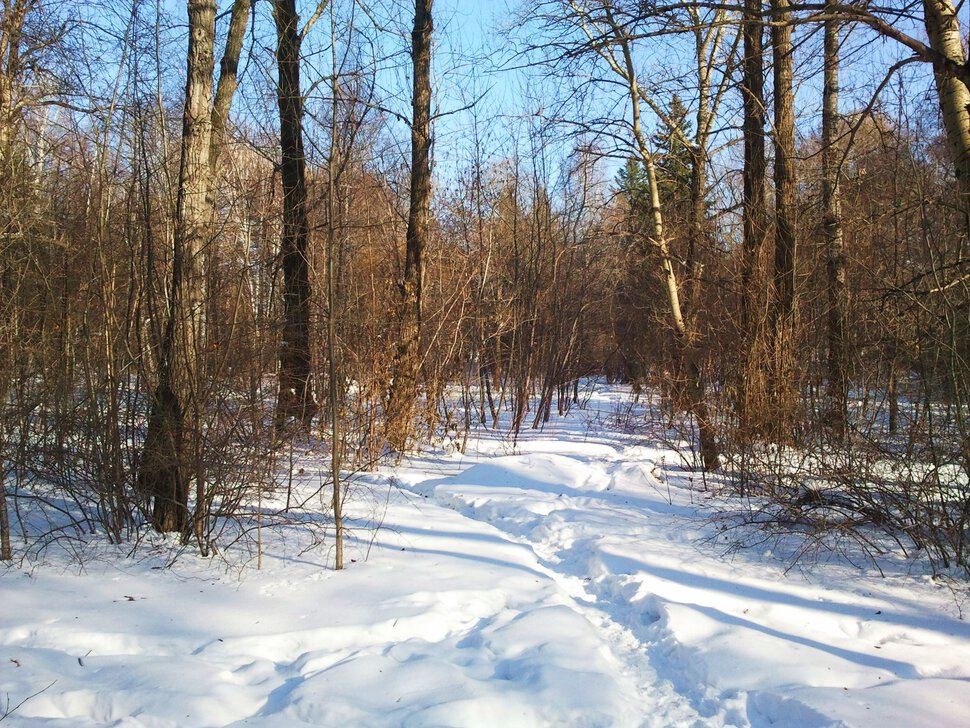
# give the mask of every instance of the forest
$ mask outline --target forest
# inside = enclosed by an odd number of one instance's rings
[[[137,548],[149,530],[172,535],[204,556],[252,533],[253,520],[314,509],[341,569],[342,511],[354,477],[446,439],[459,451],[475,429],[494,429],[511,442],[577,407],[588,381],[622,382],[652,406],[644,417],[678,434],[683,462],[723,494],[758,498],[749,520],[762,529],[894,543],[942,570],[970,568],[970,73],[959,6],[945,0],[914,3],[543,0],[511,7],[415,0],[87,2],[83,0],[2,0],[0,35],[0,559],[11,561],[84,533]],[[328,467],[314,502],[292,500],[280,475],[294,443],[310,438],[326,450]]]
[[[0,0],[0,724],[5,726],[485,728],[970,726],[970,62],[964,0],[142,0]]]

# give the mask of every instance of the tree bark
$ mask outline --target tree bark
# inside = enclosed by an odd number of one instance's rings
[[[337,261],[338,169],[339,146],[338,111],[340,107],[340,86],[338,81],[337,42],[334,16],[331,10],[331,49],[332,57],[331,98],[332,108],[330,134],[330,147],[328,160],[327,231],[327,341],[328,363],[328,400],[330,421],[331,453],[332,506],[334,525],[334,562],[336,571],[343,569],[343,514],[341,470],[342,440],[338,391],[338,354],[336,320],[337,301],[336,270]]]
[[[960,77],[948,73],[942,68],[935,66],[935,80],[948,144],[956,173],[960,206],[970,228],[970,90],[967,85],[967,76]],[[930,47],[967,70],[966,59],[961,38],[961,31],[955,7],[949,0],[923,0],[925,26]]]
[[[758,297],[754,280],[767,235],[765,126],[766,114],[764,91],[764,57],[763,40],[764,28],[761,18],[762,0],[745,0],[742,30],[743,36],[743,136],[744,144],[743,187],[743,221],[741,303],[741,319],[743,350],[738,405],[742,432],[749,433],[754,428],[753,414],[762,409],[763,387],[764,383],[761,320],[757,313]]]
[[[234,0],[231,10],[231,19],[220,67],[220,72],[212,103],[211,120],[212,127],[209,154],[209,176],[207,205],[213,231],[217,218],[215,194],[219,171],[219,163],[225,139],[225,132],[232,101],[237,87],[237,70],[249,14],[250,0]],[[200,461],[195,471],[196,495],[193,519],[194,530],[202,556],[209,556],[209,547],[206,526],[210,505],[206,495],[206,483]],[[197,450],[197,457],[202,455]]]
[[[793,96],[793,57],[790,0],[771,0],[774,22],[771,29],[773,58],[775,151],[774,168],[775,196],[775,237],[773,283],[774,296],[771,326],[773,364],[769,394],[775,418],[775,434],[780,440],[790,437],[795,406],[794,359],[796,299],[795,282],[796,240],[795,231],[795,142]]]
[[[210,237],[211,214],[208,195],[211,183],[210,153],[212,136],[212,105],[216,3],[212,0],[188,0],[189,31],[185,101],[183,117],[182,145],[168,314],[160,350],[159,381],[154,395],[148,420],[148,430],[138,476],[140,490],[153,501],[151,524],[161,532],[185,532],[188,525],[188,499],[190,467],[186,449],[186,415],[198,419],[198,357],[203,341],[204,311],[204,248]]]
[[[824,22],[824,73],[822,123],[822,155],[823,173],[822,186],[823,208],[823,226],[826,249],[828,284],[828,375],[829,422],[836,432],[844,432],[847,419],[848,377],[848,354],[846,338],[846,278],[839,183],[840,151],[837,147],[838,136],[839,102],[840,23],[832,16]]]
[[[11,160],[12,146],[17,119],[27,102],[23,97],[23,88],[18,84],[23,71],[24,37],[24,24],[28,14],[36,7],[36,0],[2,0],[0,7],[0,162],[5,170]]]
[[[309,239],[305,156],[302,131],[303,101],[300,78],[301,38],[295,0],[274,0],[274,15],[277,31],[278,100],[281,138],[281,178],[283,193],[283,224],[280,247],[283,276],[283,310],[284,318],[279,357],[279,387],[276,416],[278,426],[292,419],[307,424],[317,410],[313,389],[310,343],[310,304],[311,290],[307,255]]]
[[[398,453],[406,449],[410,435],[412,415],[417,392],[417,382],[420,365],[421,305],[423,282],[422,256],[429,234],[431,191],[431,139],[430,118],[431,93],[430,72],[433,25],[432,12],[433,0],[416,0],[411,52],[413,75],[411,141],[411,173],[409,214],[407,226],[405,263],[401,285],[400,331],[386,416],[387,440]]]
[[[3,484],[4,481],[0,481],[0,561],[10,561],[12,558],[12,549],[10,537],[9,517],[8,510],[5,486]],[[4,475],[1,471],[0,475]]]
[[[15,91],[21,71],[21,61],[23,26],[27,13],[33,3],[28,0],[3,0],[0,14],[0,227],[6,227],[14,213],[6,194],[15,176],[13,160],[13,147],[17,117],[20,111],[19,104],[15,98]],[[0,356],[0,414],[6,399],[7,388],[14,377],[17,339],[14,322],[7,316],[0,324]],[[8,507],[5,486],[5,471],[0,463],[0,560],[7,561],[12,558]],[[12,295],[6,282],[7,270],[0,259],[0,309],[7,309],[5,296]],[[0,459],[4,451],[5,422],[0,421]],[[15,321],[18,315],[17,311],[9,311]]]
[[[691,10],[691,18],[695,25],[694,31],[697,80],[697,106],[695,118],[695,131],[691,154],[690,199],[690,227],[688,241],[688,274],[692,280],[692,289],[696,297],[701,287],[700,277],[711,247],[708,238],[707,209],[708,170],[710,159],[708,149],[712,122],[726,86],[724,82],[713,88],[712,78],[722,40],[724,11],[718,10],[710,27],[706,27],[699,14]],[[695,310],[692,315],[697,316],[697,301],[692,301]]]
[[[210,168],[213,180],[216,178],[231,104],[238,85],[238,66],[249,15],[251,0],[235,0],[231,9],[230,23],[223,55],[220,64],[220,71],[212,108],[212,148],[210,152]]]

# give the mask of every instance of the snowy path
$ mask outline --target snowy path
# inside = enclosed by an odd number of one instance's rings
[[[409,490],[476,521],[496,527],[511,542],[528,547],[541,571],[555,581],[567,609],[592,625],[621,667],[621,673],[635,683],[637,704],[641,706],[641,714],[631,718],[631,725],[709,725],[714,715],[710,710],[707,716],[700,714],[687,696],[678,693],[672,684],[659,676],[649,660],[649,645],[640,634],[643,626],[657,620],[656,614],[617,609],[616,600],[604,599],[600,589],[603,583],[588,576],[593,544],[604,530],[620,526],[613,518],[628,498],[613,493],[599,470],[584,465],[581,458],[545,453],[492,458],[450,478],[424,480],[409,486]],[[615,453],[611,447],[583,448],[597,459],[613,460]],[[545,441],[546,448],[557,444],[553,441]]]
[[[100,542],[75,543],[85,566],[72,565],[68,553],[52,553],[34,568],[0,570],[0,715],[16,707],[1,726],[124,726],[128,728],[343,726],[559,727],[854,726],[970,726],[970,627],[959,617],[966,598],[929,579],[901,574],[899,561],[888,563],[884,580],[837,560],[789,573],[762,548],[724,559],[716,530],[670,450],[644,446],[575,412],[540,433],[526,433],[515,448],[486,433],[463,455],[432,452],[359,480],[352,498],[356,542],[348,547],[349,569],[339,574],[326,567],[330,554],[292,524],[264,533],[265,563],[262,572],[184,554],[168,569],[169,546],[146,547],[137,561]],[[296,486],[313,492],[327,464],[311,453],[300,459]],[[590,408],[610,411],[609,392],[594,397]]]
[[[676,521],[678,509],[661,500],[657,489],[651,502],[617,489],[616,471],[627,471],[611,447],[577,447],[584,454],[567,456],[542,451],[556,442],[535,440],[524,446],[531,454],[499,457],[472,467],[456,477],[427,480],[412,486],[412,490],[477,521],[494,525],[514,542],[528,546],[571,601],[570,607],[596,627],[638,686],[641,705],[665,706],[664,714],[649,723],[660,725],[700,723],[743,724],[743,719],[724,701],[702,705],[689,693],[679,694],[669,680],[660,676],[651,662],[650,653],[658,645],[649,628],[661,618],[651,601],[635,607],[625,576],[611,573],[600,557],[600,547],[613,539],[624,542],[642,543],[644,506]],[[659,485],[641,466],[636,468],[643,482]],[[631,499],[640,500],[638,509],[630,509]]]
[[[914,595],[910,577],[880,579],[864,575],[843,564],[818,565],[811,574],[783,571],[781,564],[746,558],[724,561],[711,526],[699,518],[696,496],[682,481],[665,485],[663,467],[671,453],[615,441],[608,444],[586,442],[583,434],[559,425],[549,433],[526,435],[513,456],[491,457],[452,477],[425,480],[411,489],[476,521],[492,524],[517,543],[527,545],[575,602],[574,609],[594,624],[638,683],[644,705],[676,705],[677,723],[705,725],[802,726],[857,725],[970,726],[970,628],[954,613],[953,595],[939,585]],[[671,713],[657,723],[673,725]]]

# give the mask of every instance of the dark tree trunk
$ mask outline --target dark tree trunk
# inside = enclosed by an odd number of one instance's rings
[[[156,390],[148,425],[148,430],[139,473],[139,480],[142,491],[152,495],[152,525],[160,532],[184,532],[188,522],[188,496],[189,488],[184,436],[185,418],[179,399],[167,381],[171,377],[165,376]]]
[[[339,376],[336,313],[338,305],[336,276],[338,247],[337,242],[338,220],[338,168],[342,166],[340,162],[338,112],[341,100],[336,51],[336,30],[333,13],[331,16],[331,51],[332,55],[331,98],[332,108],[330,134],[330,147],[328,161],[327,228],[327,280],[326,287],[327,309],[328,396],[331,443],[332,514],[334,523],[334,553],[336,570],[343,569],[343,508],[341,470],[343,437],[341,431],[338,383]]]
[[[411,52],[413,76],[411,142],[412,146],[410,201],[406,240],[406,255],[401,287],[400,331],[386,416],[387,440],[398,453],[406,449],[410,435],[412,415],[417,392],[417,382],[420,365],[421,305],[423,282],[422,257],[429,233],[431,193],[431,132],[430,125],[431,85],[430,81],[431,47],[433,29],[432,10],[433,0],[416,0]]]
[[[283,276],[283,327],[279,358],[279,387],[276,422],[279,427],[292,419],[307,424],[317,411],[313,391],[310,345],[310,302],[311,292],[307,255],[309,236],[307,209],[306,164],[302,133],[303,103],[300,79],[301,38],[295,0],[275,0],[274,15],[277,31],[278,98],[281,141],[281,178],[283,193],[283,224],[280,248]]]
[[[846,329],[846,277],[843,244],[842,218],[839,183],[840,151],[837,147],[839,113],[838,109],[839,83],[839,22],[831,17],[824,23],[824,76],[822,122],[823,166],[823,226],[825,238],[828,281],[828,377],[829,422],[836,432],[844,432],[846,426],[848,393]]]
[[[5,488],[1,483],[0,485],[0,560],[4,561],[8,561],[12,559],[12,550],[10,536],[9,519]]]
[[[0,459],[0,561],[8,561],[12,559],[12,548],[11,543],[9,514],[6,491],[6,472],[4,468],[2,459]],[[5,452],[5,438],[4,423],[0,420],[0,453]],[[4,382],[0,379],[0,401],[5,401],[5,391],[3,386]],[[1,278],[0,280],[0,293],[3,289]],[[6,375],[4,371],[0,369],[0,376]],[[2,362],[2,366],[8,363]]]
[[[753,413],[763,408],[764,360],[761,344],[761,321],[757,314],[758,300],[755,277],[767,232],[765,126],[763,25],[760,18],[762,0],[745,0],[743,29],[744,54],[743,69],[743,128],[744,150],[743,183],[743,247],[741,309],[743,350],[738,407],[743,432],[750,432],[753,426]]]

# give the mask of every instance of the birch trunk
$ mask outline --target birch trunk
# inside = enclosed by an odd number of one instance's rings
[[[937,66],[935,73],[935,80],[948,144],[956,173],[960,207],[970,227],[970,91],[967,86],[966,74],[961,78],[948,73]],[[949,0],[923,0],[925,26],[930,46],[941,54],[966,68],[966,60],[956,8]]]
[[[659,256],[673,329],[687,380],[688,409],[697,421],[702,460],[705,470],[716,470],[719,466],[719,454],[712,422],[706,400],[706,389],[699,361],[700,357],[695,334],[688,325],[681,306],[679,286],[665,230],[654,157],[643,132],[640,100],[641,93],[627,34],[615,20],[610,2],[603,2],[604,14],[614,38],[622,53],[622,65],[614,61],[614,69],[623,77],[630,95],[632,131],[640,159],[647,173],[653,231],[652,243]]]

